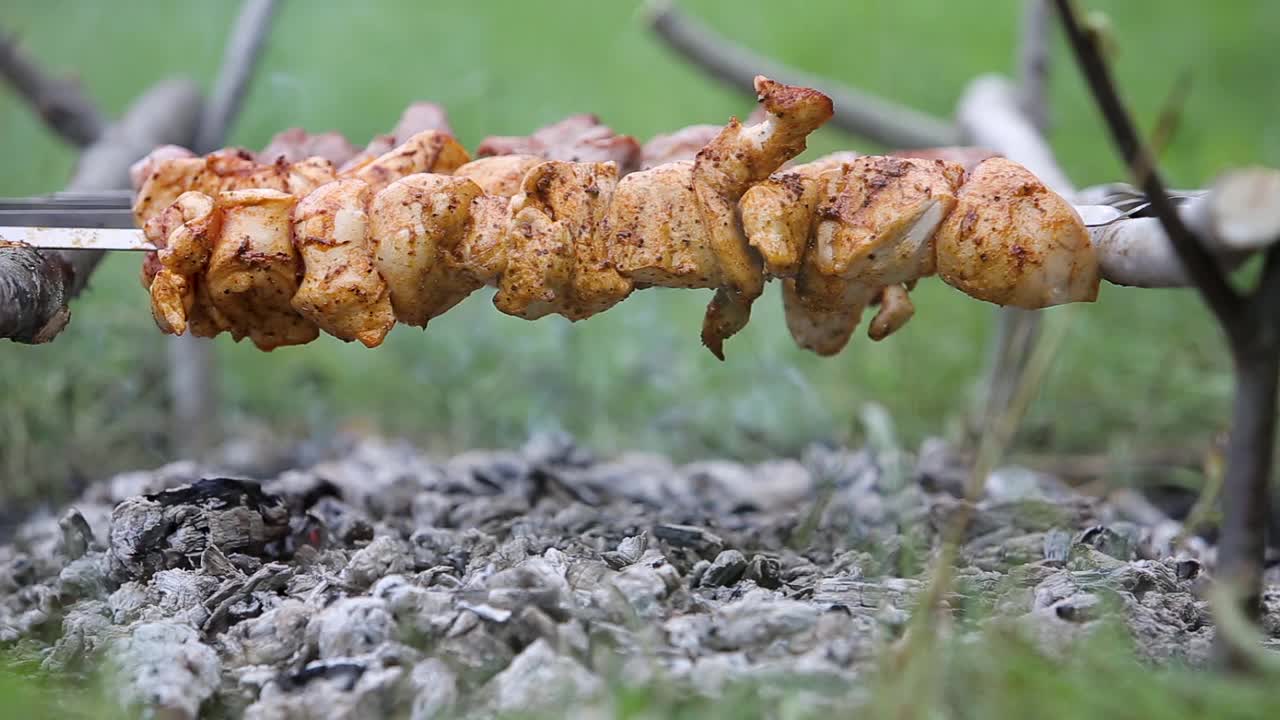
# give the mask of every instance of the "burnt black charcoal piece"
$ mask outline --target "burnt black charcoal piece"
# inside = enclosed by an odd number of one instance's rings
[[[281,498],[265,493],[258,484],[230,478],[208,478],[192,484],[126,500],[113,509],[110,536],[110,556],[112,572],[120,580],[147,578],[159,570],[181,567],[193,567],[202,552],[211,544],[223,552],[260,556],[266,554],[267,546],[285,537],[289,530],[289,510]]]

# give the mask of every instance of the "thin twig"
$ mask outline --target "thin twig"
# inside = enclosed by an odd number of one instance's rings
[[[230,32],[215,86],[202,117],[194,148],[199,153],[211,152],[221,147],[242,106],[271,27],[278,3],[274,0],[245,0]]]
[[[1020,109],[1042,135],[1046,134],[1049,122],[1048,83],[1050,68],[1050,36],[1052,25],[1052,9],[1048,0],[1025,0],[1019,44],[1017,80]]]
[[[900,148],[940,147],[960,144],[960,133],[951,123],[859,90],[838,84],[828,79],[794,69],[734,44],[717,34],[704,24],[680,11],[668,0],[657,0],[650,3],[650,24],[655,33],[670,47],[713,77],[738,90],[750,89],[754,75],[763,74],[784,83],[812,87],[831,97],[836,109],[831,125],[885,145]]]
[[[1093,34],[1082,27],[1069,0],[1055,0],[1069,43],[1088,82],[1124,162],[1135,175],[1135,182],[1145,191],[1154,215],[1160,220],[1187,273],[1226,332],[1233,337],[1238,337],[1246,331],[1239,312],[1243,300],[1228,282],[1211,255],[1185,226],[1167,194],[1157,166],[1140,138],[1119,94]],[[1135,172],[1139,168],[1146,169],[1140,175]]]
[[[211,97],[200,118],[195,145],[198,152],[209,152],[223,146],[230,128],[237,118],[257,69],[278,8],[277,0],[244,0],[227,38],[222,61]],[[219,431],[216,357],[210,340],[188,335],[172,338],[168,345],[170,395],[174,420],[172,438],[175,445],[185,456],[198,457],[213,446]]]
[[[92,100],[85,96],[79,84],[72,79],[56,77],[45,72],[18,49],[16,36],[0,28],[0,73],[38,114],[49,128],[65,139],[78,147],[86,146],[95,141],[105,129],[107,122]]]
[[[1274,335],[1280,335],[1280,244],[1275,244],[1267,251],[1262,272],[1252,305],[1255,311],[1264,316],[1257,318],[1256,325],[1261,332],[1269,332],[1273,334],[1270,342],[1274,345],[1280,342]]]

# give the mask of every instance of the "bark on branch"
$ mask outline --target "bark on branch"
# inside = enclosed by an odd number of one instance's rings
[[[16,36],[0,28],[0,73],[27,102],[50,129],[76,146],[84,146],[96,140],[105,129],[106,121],[93,102],[84,95],[79,84],[70,78],[56,77],[46,73],[18,49]]]
[[[201,115],[195,145],[197,152],[205,153],[215,150],[224,144],[230,128],[237,119],[261,58],[278,6],[277,0],[244,0],[227,37],[223,58],[212,93]],[[169,370],[169,393],[175,430],[171,435],[172,441],[185,457],[199,457],[214,445],[220,430],[216,355],[211,340],[188,334],[170,339],[168,346]]]
[[[812,87],[831,97],[836,109],[831,125],[882,144],[903,149],[959,145],[960,134],[951,123],[861,91],[834,83],[829,79],[791,68],[726,40],[702,23],[680,11],[668,0],[651,2],[650,24],[657,36],[678,53],[713,77],[738,90],[750,89],[755,75],[764,74],[781,82]]]
[[[67,190],[84,191],[127,188],[129,184],[128,166],[158,145],[191,143],[201,102],[197,87],[188,80],[168,80],[157,84],[141,95],[117,122],[105,130],[96,142],[84,150]],[[81,292],[102,256],[102,252],[39,252],[27,246],[0,246],[0,337],[24,343],[48,342],[66,325],[70,315],[66,303]]]
[[[1070,44],[1107,124],[1123,161],[1135,176],[1134,181],[1146,194],[1154,215],[1159,219],[1186,272],[1223,327],[1229,334],[1235,332],[1242,300],[1230,285],[1213,257],[1184,224],[1169,197],[1153,157],[1142,141],[1122,101],[1094,36],[1080,24],[1067,0],[1055,0]]]
[[[1223,492],[1223,517],[1218,553],[1218,576],[1233,603],[1232,612],[1239,611],[1255,621],[1260,613],[1262,575],[1268,520],[1271,470],[1273,461],[1280,368],[1280,314],[1280,253],[1274,245],[1269,252],[1258,288],[1246,297],[1236,292],[1211,253],[1188,228],[1166,192],[1150,150],[1143,143],[1121,99],[1094,34],[1081,25],[1069,0],[1054,0],[1071,47],[1118,148],[1164,230],[1184,269],[1226,334],[1235,369],[1235,392]],[[1220,632],[1215,640],[1221,661],[1234,670],[1250,670],[1256,655],[1233,634]]]

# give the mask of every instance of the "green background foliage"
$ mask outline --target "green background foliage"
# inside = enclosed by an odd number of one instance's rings
[[[821,359],[795,349],[785,330],[776,286],[758,304],[750,328],[727,344],[728,362],[719,364],[697,342],[705,291],[645,291],[602,316],[575,325],[552,317],[532,324],[497,313],[483,291],[422,332],[402,326],[376,351],[327,339],[263,354],[248,344],[217,339],[226,416],[235,427],[259,418],[284,435],[315,434],[353,425],[406,436],[432,448],[517,444],[531,428],[562,426],[601,450],[653,447],[685,458],[719,452],[747,458],[793,450],[813,440],[859,441],[858,409],[868,401],[885,405],[907,444],[955,426],[969,406],[993,322],[994,310],[930,279],[916,292],[917,316],[902,332],[877,345],[861,335],[836,359]],[[540,2],[287,1],[231,142],[258,148],[285,126],[340,130],[358,143],[390,127],[408,101],[428,98],[447,106],[454,128],[470,148],[487,134],[520,134],[572,112],[591,111],[620,131],[640,136],[750,112],[750,96],[717,85],[667,51],[647,31],[637,2]],[[137,277],[139,257],[111,257],[74,309],[72,325],[52,345],[0,347],[0,495],[30,495],[115,469],[170,460],[164,404],[165,338],[153,327]],[[1221,427],[1230,384],[1225,354],[1204,310],[1189,293],[1104,287],[1098,303],[1048,311],[1049,320],[1071,325],[1023,436],[1022,447],[1109,452],[1121,457],[1129,447],[1197,443]],[[1012,71],[1018,24],[1018,2],[929,0],[769,2],[696,0],[681,5],[729,37],[795,66],[947,117],[965,84],[977,73]],[[1280,70],[1268,28],[1280,27],[1280,4],[1262,0],[1213,3],[1173,0],[1159,6],[1113,0],[1090,4],[1111,14],[1116,37],[1118,75],[1139,119],[1149,128],[1181,72],[1192,72],[1192,89],[1163,162],[1173,185],[1197,187],[1225,167],[1256,162],[1280,165],[1280,131],[1271,87]],[[113,114],[157,78],[180,73],[210,84],[237,2],[6,0],[3,21],[42,64],[78,75],[89,93]],[[1055,36],[1052,140],[1066,170],[1080,186],[1124,177],[1078,75]],[[74,156],[13,95],[0,93],[1,195],[57,190],[70,172]],[[809,156],[839,148],[878,149],[826,128],[815,136]]]

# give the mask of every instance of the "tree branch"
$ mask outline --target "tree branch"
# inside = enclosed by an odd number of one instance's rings
[[[241,111],[244,99],[258,67],[266,41],[271,31],[278,4],[275,0],[244,0],[227,37],[222,61],[213,92],[200,117],[195,146],[197,152],[208,153],[224,145],[229,130]],[[216,361],[211,340],[188,334],[171,338],[167,346],[169,364],[169,392],[173,422],[172,442],[185,457],[200,457],[214,444],[220,428]]]
[[[1048,89],[1048,79],[1050,68],[1050,36],[1052,24],[1052,9],[1048,0],[1024,0],[1023,14],[1017,62],[1018,107],[1042,136],[1047,132],[1049,122]]]
[[[958,129],[945,121],[867,93],[834,83],[828,79],[794,69],[727,41],[705,25],[680,11],[668,0],[656,0],[650,4],[650,25],[654,32],[671,48],[713,77],[738,90],[751,88],[754,75],[763,74],[785,83],[812,87],[831,97],[836,109],[831,125],[891,147],[914,148],[957,145],[960,139]]]
[[[1094,36],[1081,26],[1069,0],[1054,0],[1070,45],[1111,132],[1123,160],[1135,176],[1135,183],[1144,190],[1154,215],[1159,219],[1184,269],[1226,332],[1235,339],[1246,333],[1240,312],[1242,299],[1230,285],[1211,254],[1198,241],[1182,221],[1167,194],[1155,162],[1143,144],[1123,104]]]
[[[159,83],[141,95],[117,122],[106,130],[97,141],[85,149],[67,190],[82,191],[127,188],[129,183],[128,167],[158,144],[188,144],[193,136],[200,105],[200,96],[194,84],[185,80],[170,80]],[[0,337],[24,343],[47,342],[57,335],[70,317],[66,303],[83,290],[103,253],[82,251],[55,253],[36,251],[28,246],[0,246]]]
[[[989,74],[976,77],[964,91],[957,106],[957,122],[969,142],[994,151],[1024,166],[1054,191],[1069,198],[1075,194],[1075,188],[1057,162],[1053,152],[1041,134],[1020,107],[1018,93],[1009,80],[1002,76]]]
[[[221,147],[242,106],[271,27],[278,3],[274,0],[245,0],[229,34],[217,80],[201,118],[194,149],[198,153],[209,153]]]
[[[77,146],[87,146],[100,136],[106,125],[106,121],[93,102],[84,95],[78,83],[68,78],[59,78],[45,73],[19,50],[16,37],[0,27],[0,73],[38,114],[49,128],[66,140]]]

